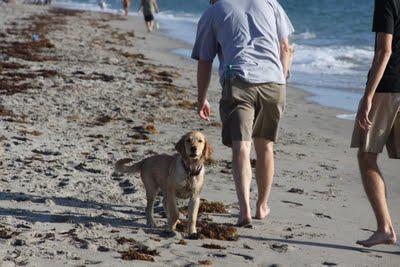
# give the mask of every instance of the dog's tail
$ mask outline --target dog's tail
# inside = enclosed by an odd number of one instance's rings
[[[115,172],[120,173],[135,173],[140,171],[143,163],[143,161],[141,161],[132,165],[128,166],[126,164],[133,161],[133,159],[126,158],[124,159],[118,160],[115,164]]]

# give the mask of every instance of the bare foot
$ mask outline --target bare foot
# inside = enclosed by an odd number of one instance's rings
[[[255,218],[261,220],[265,218],[269,215],[270,211],[270,209],[267,204],[263,205],[258,205],[257,203],[256,213]]]
[[[387,233],[379,232],[374,232],[374,234],[372,236],[365,240],[360,240],[356,242],[356,243],[365,247],[370,247],[381,244],[395,244],[396,242],[396,236],[394,233],[394,232]]]

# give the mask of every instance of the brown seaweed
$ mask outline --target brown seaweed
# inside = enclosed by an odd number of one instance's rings
[[[203,248],[212,249],[225,249],[227,248],[216,244],[212,244],[212,243],[210,244],[203,244],[202,246]]]
[[[212,264],[213,263],[209,260],[199,260],[198,263],[202,265],[211,266]]]
[[[201,199],[201,200],[198,213],[200,214],[205,213],[215,213],[224,214],[228,213],[228,211],[225,207],[225,205],[221,202],[209,201],[205,199]],[[187,214],[187,207],[184,207],[179,210],[184,214]]]
[[[139,252],[133,248],[129,248],[129,250],[127,251],[118,252],[121,254],[121,258],[124,260],[129,261],[134,260],[138,260],[154,262],[154,257],[150,256],[152,255],[148,255]]]
[[[189,236],[192,239],[206,239],[206,238],[210,239],[226,241],[237,241],[239,238],[237,228],[231,225],[228,225],[210,222],[205,221],[201,221],[197,223],[198,232]],[[182,232],[186,231],[188,225],[188,221],[181,221],[177,226],[177,231]]]
[[[115,240],[118,244],[122,245],[126,243],[137,243],[135,242],[137,241],[132,238],[121,237],[117,237],[116,239],[115,237]]]

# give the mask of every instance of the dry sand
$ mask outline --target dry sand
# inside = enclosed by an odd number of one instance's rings
[[[400,266],[400,246],[378,246],[372,249],[364,249],[354,244],[356,240],[368,237],[375,226],[375,220],[361,185],[354,150],[348,149],[353,122],[335,119],[340,110],[323,108],[304,100],[306,94],[289,87],[286,114],[281,128],[281,138],[276,147],[276,175],[270,203],[272,214],[264,221],[254,221],[253,229],[238,229],[239,238],[236,242],[206,239],[190,240],[183,232],[170,237],[161,230],[165,223],[159,203],[156,208],[156,221],[161,229],[146,229],[144,216],[145,196],[140,178],[113,175],[113,164],[118,158],[131,157],[137,160],[156,153],[172,153],[176,140],[189,130],[203,130],[214,147],[213,163],[207,167],[206,183],[201,197],[210,201],[221,201],[229,209],[229,214],[203,213],[200,219],[229,225],[236,222],[237,202],[230,171],[230,151],[221,145],[219,120],[217,111],[220,88],[215,74],[209,94],[213,110],[212,123],[200,122],[195,111],[195,62],[169,53],[171,49],[187,46],[158,34],[147,34],[141,18],[86,12],[69,12],[25,5],[0,5],[0,209],[0,266],[193,266],[205,264],[216,266],[335,266]],[[380,159],[389,190],[388,195],[395,227],[399,229],[400,211],[396,205],[400,203],[399,176],[397,161],[388,161],[386,154]],[[122,256],[130,247],[154,258],[154,262],[122,260]],[[256,186],[252,183],[252,205],[256,198]],[[39,41],[31,41],[34,33],[40,33]],[[218,245],[207,249],[204,245]]]

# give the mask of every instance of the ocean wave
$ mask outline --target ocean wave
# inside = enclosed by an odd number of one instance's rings
[[[308,40],[315,39],[317,37],[316,33],[307,31],[305,32],[300,33],[296,34],[296,32],[293,36],[293,40]]]
[[[63,0],[61,1],[53,1],[52,6],[61,8],[78,10],[89,11],[102,12],[117,13],[121,13],[123,12],[122,7],[122,5],[120,9],[118,8],[114,8],[106,3],[106,8],[102,9],[99,5],[99,1],[95,0],[91,0],[86,2],[86,3],[77,2],[73,1]]]
[[[123,13],[122,1],[110,0],[106,1],[106,9],[101,9],[99,5],[99,0],[55,0],[53,2],[53,6],[65,8],[70,9],[84,10],[91,11],[102,11],[114,13]],[[198,14],[187,13],[183,12],[176,12],[168,10],[155,14],[156,19],[164,20],[179,21],[192,23],[196,25],[200,17]],[[142,15],[136,12],[136,6],[131,6],[130,11],[130,15],[135,16]]]
[[[365,72],[368,68],[373,56],[373,51],[372,47],[367,47],[363,48],[350,46],[332,47],[321,47],[302,45],[295,45],[296,48],[293,63],[293,71],[316,74],[329,74],[333,75],[350,74],[359,74]]]
[[[346,120],[350,120],[354,121],[356,117],[356,113],[352,113],[354,114],[340,114],[336,116],[337,118]]]
[[[164,11],[166,12],[161,12],[157,14],[157,18],[159,19],[170,20],[181,21],[185,22],[189,22],[197,25],[198,22],[200,18],[200,16],[194,14],[188,13],[183,13],[181,12],[177,13],[169,11]]]

